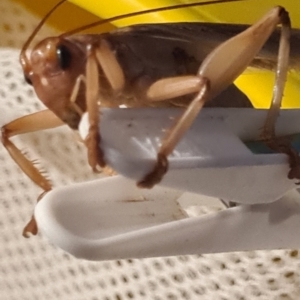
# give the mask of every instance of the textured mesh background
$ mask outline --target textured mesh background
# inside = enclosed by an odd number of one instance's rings
[[[220,254],[137,260],[128,260],[104,262],[89,262],[75,259],[51,245],[41,236],[25,239],[21,235],[22,228],[28,220],[37,196],[41,192],[20,172],[1,145],[0,147],[0,299],[97,299],[112,300],[135,299],[165,299],[169,300],[186,299],[246,300],[253,299],[266,299],[287,300],[300,298],[300,280],[299,276],[300,264],[299,254],[297,250]],[[1,17],[0,26],[0,118],[1,125],[16,117],[41,109],[41,104],[37,101],[31,88],[24,83],[23,77],[18,61],[18,50],[14,49],[21,46],[24,40],[38,21],[9,0],[0,0]],[[14,141],[32,157],[40,159],[40,163],[50,176],[55,186],[67,184],[77,181],[91,180],[95,177],[87,166],[84,151],[75,141],[71,132],[66,128],[59,129],[15,137]]]

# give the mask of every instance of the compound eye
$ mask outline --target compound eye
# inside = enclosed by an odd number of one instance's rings
[[[63,70],[67,69],[70,65],[71,61],[71,54],[67,47],[63,45],[58,45],[57,48],[56,52],[58,63],[61,69]]]
[[[26,83],[30,85],[32,85],[32,81],[31,80],[28,76],[24,74],[24,78]]]

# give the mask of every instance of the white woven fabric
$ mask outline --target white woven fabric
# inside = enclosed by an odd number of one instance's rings
[[[0,299],[12,300],[55,299],[95,299],[114,300],[137,299],[169,300],[182,299],[204,299],[229,300],[272,299],[281,300],[300,299],[300,258],[297,250],[268,251],[163,258],[101,262],[89,262],[76,259],[53,246],[40,235],[26,240],[21,235],[24,224],[28,221],[37,197],[41,191],[23,174],[10,158],[2,145],[0,147]],[[23,11],[21,7],[8,0],[1,0],[0,5],[1,16],[0,27],[0,123],[4,124],[15,117],[24,115],[42,108],[31,88],[25,84],[18,60],[19,50],[13,49],[21,46],[24,40],[30,33],[37,20]],[[28,134],[13,138],[14,142],[32,158],[38,158],[41,166],[45,169],[55,186],[88,180],[95,178],[87,164],[84,149],[76,142],[72,133],[67,127],[44,132]]]

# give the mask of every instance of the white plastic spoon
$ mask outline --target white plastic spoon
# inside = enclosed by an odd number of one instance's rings
[[[300,196],[296,190],[290,192],[278,201],[269,204],[251,205],[245,205],[198,217],[187,218],[176,200],[180,197],[181,193],[177,191],[158,187],[150,191],[137,189],[134,182],[119,176],[86,183],[77,184],[49,192],[36,206],[35,215],[40,231],[53,243],[76,257],[91,260],[103,260],[193,254],[265,249],[294,248],[300,248]]]

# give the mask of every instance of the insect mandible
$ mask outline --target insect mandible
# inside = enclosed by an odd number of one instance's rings
[[[153,171],[137,184],[141,187],[150,188],[161,181],[168,168],[168,156],[205,104],[212,106],[251,107],[250,101],[232,83],[250,64],[259,64],[264,59],[268,60],[267,68],[276,68],[275,87],[272,102],[262,135],[271,147],[278,151],[289,154],[292,169],[289,176],[300,178],[298,167],[298,156],[287,143],[278,142],[275,137],[274,127],[281,101],[289,63],[289,42],[291,31],[288,13],[281,7],[274,7],[252,26],[240,25],[200,23],[184,23],[136,25],[97,35],[72,35],[77,32],[102,23],[148,13],[199,5],[207,5],[241,0],[219,0],[185,4],[149,10],[110,18],[55,37],[47,38],[37,44],[28,57],[26,52],[32,40],[50,14],[66,0],[58,3],[44,18],[26,42],[20,54],[20,60],[26,81],[32,85],[38,97],[48,109],[19,118],[2,127],[2,143],[16,163],[31,180],[44,190],[39,199],[52,188],[50,183],[10,140],[13,135],[56,127],[65,123],[74,130],[77,130],[82,114],[88,112],[89,132],[84,142],[87,148],[88,163],[95,171],[106,166],[103,154],[98,146],[101,138],[98,131],[99,116],[98,111],[99,107],[118,107],[122,105],[129,107],[142,107],[179,106],[186,107],[182,115],[174,124],[163,139],[157,154],[157,161]],[[280,35],[278,59],[265,55],[261,50],[261,56],[255,59],[262,48],[268,50],[274,43],[265,43],[270,37],[276,41]],[[38,233],[35,221],[33,217],[22,232],[24,236]],[[280,32],[275,28],[281,23]]]

